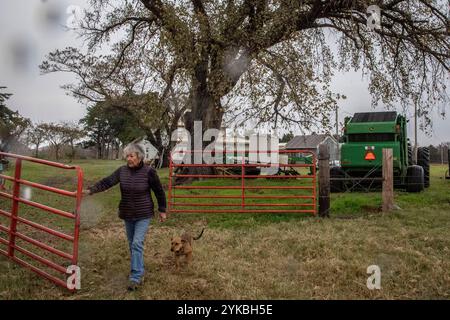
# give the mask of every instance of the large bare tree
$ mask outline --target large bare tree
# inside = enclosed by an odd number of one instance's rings
[[[450,50],[448,12],[448,2],[441,0],[200,0],[154,0],[126,1],[91,0],[91,7],[86,12],[78,31],[87,42],[88,49],[85,53],[73,48],[54,51],[42,65],[43,72],[69,71],[77,73],[80,82],[65,87],[79,97],[93,101],[121,95],[130,88],[138,94],[155,92],[175,123],[188,108],[191,116],[186,117],[186,128],[192,132],[193,120],[203,121],[203,129],[220,127],[225,115],[230,119],[241,122],[252,119],[259,123],[271,122],[275,127],[297,124],[305,128],[318,124],[327,125],[329,111],[335,107],[340,94],[331,92],[330,81],[334,71],[362,70],[367,77],[373,105],[381,103],[388,107],[417,105],[425,120],[435,105],[449,100],[445,85],[448,80]],[[366,9],[375,4],[381,12],[379,24],[373,25]],[[109,56],[100,55],[107,44],[111,49]]]

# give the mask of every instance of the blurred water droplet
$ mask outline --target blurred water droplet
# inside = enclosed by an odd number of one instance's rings
[[[43,31],[51,33],[54,32],[60,32],[64,31],[64,27],[66,18],[66,6],[61,1],[57,1],[41,0],[41,5],[37,6],[35,11],[36,21],[38,25]]]
[[[32,195],[32,191],[30,187],[24,187],[22,193],[22,198],[29,201],[30,200],[31,200]]]
[[[27,37],[19,36],[12,39],[8,47],[9,55],[9,59],[10,64],[15,72],[24,73],[31,72],[35,68],[37,64],[36,55],[36,49],[34,43],[31,38]]]

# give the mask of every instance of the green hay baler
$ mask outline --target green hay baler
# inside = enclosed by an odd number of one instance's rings
[[[408,141],[406,127],[406,118],[396,112],[367,112],[363,113],[355,113],[353,117],[346,117],[345,122],[344,134],[341,141],[340,167],[334,167],[330,168],[331,192],[339,192],[347,190],[354,190],[363,188],[367,190],[381,187],[382,167],[382,148],[391,148],[393,152],[394,187],[405,189],[409,192],[419,192],[429,186],[429,149],[424,147],[417,149],[417,163],[413,165],[412,149]]]

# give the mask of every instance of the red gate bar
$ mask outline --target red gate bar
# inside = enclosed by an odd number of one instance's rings
[[[305,199],[314,198],[313,196],[303,196],[296,195],[292,196],[246,196],[246,198],[251,199],[259,199],[261,198],[266,199],[270,199],[297,198],[301,198]],[[196,196],[196,198],[227,198],[231,199],[236,198],[241,198],[241,196],[223,196],[211,195],[209,196]],[[192,198],[192,196],[190,195],[173,195],[172,198]]]
[[[208,178],[242,178],[242,175],[210,175],[204,174],[206,175],[190,174],[178,174],[175,176],[180,177],[184,177],[189,178],[189,177],[193,178],[197,177]],[[271,178],[284,179],[282,178],[292,179],[293,177],[297,179],[298,178],[312,178],[311,176],[307,175],[300,175],[292,176],[286,175],[288,176],[268,175],[245,175],[246,178]]]
[[[198,203],[172,203],[172,206],[241,206],[241,204],[237,204],[219,203],[210,204]],[[314,206],[314,204],[313,203],[291,204],[272,204],[268,203],[264,204],[250,203],[252,204],[247,204],[245,205],[250,207],[255,206],[290,206],[288,207],[295,206]]]
[[[303,210],[284,210],[270,209],[260,210],[246,209],[238,210],[222,209],[224,210],[218,209],[207,210],[201,209],[192,210],[184,209],[171,209],[170,213],[310,213],[314,215],[316,215],[316,209],[307,210],[301,209]]]
[[[9,240],[0,237],[0,242],[8,247],[8,251],[0,249],[0,253],[6,256],[18,264],[30,269],[41,276],[59,285],[67,288],[67,276],[65,267],[17,245],[16,238],[20,239],[41,249],[63,258],[69,261],[71,265],[77,265],[78,261],[78,247],[80,220],[79,211],[81,203],[83,176],[82,170],[77,166],[70,166],[54,162],[19,155],[0,152],[0,156],[7,157],[15,159],[15,167],[14,178],[0,173],[0,178],[13,182],[13,190],[12,194],[5,192],[0,192],[0,197],[8,199],[12,201],[12,208],[10,212],[0,209],[0,215],[10,219],[10,226],[8,228],[0,224],[0,230],[8,234]],[[38,183],[21,179],[22,165],[22,161],[27,161],[35,163],[67,170],[75,170],[77,175],[77,187],[76,191],[70,191],[48,186]],[[33,221],[20,217],[19,203],[39,209],[74,221],[73,234],[67,234],[53,229]],[[29,200],[20,197],[20,185],[32,187],[64,196],[76,198],[75,209],[72,213]],[[71,252],[65,252],[31,237],[17,231],[17,223],[21,223],[35,229],[72,243],[72,247]],[[56,271],[65,275],[64,279],[52,275],[38,267],[27,262],[16,256],[16,251]]]
[[[242,187],[238,186],[213,186],[215,187],[209,186],[174,186],[173,189],[242,189]],[[261,187],[255,186],[249,186],[245,188],[248,189],[315,189],[315,187],[313,186],[259,186]]]
[[[174,163],[172,154],[170,155],[169,164],[169,174],[168,207],[170,212],[183,213],[309,213],[316,214],[316,157],[314,153],[308,150],[278,150],[271,153],[286,154],[290,154],[299,153],[312,155],[312,164],[285,164],[279,163],[277,166],[287,168],[311,168],[311,175],[259,175],[245,174],[245,168],[252,167],[272,167],[274,164],[256,163],[245,163],[245,154],[268,152],[266,151],[218,151],[224,153],[232,153],[236,152],[238,156],[242,156],[242,163],[219,164],[215,163],[211,164],[194,164]],[[184,178],[232,179],[234,180],[241,179],[241,185],[215,186],[192,186],[174,185],[172,179],[177,177]],[[220,174],[216,175],[210,174],[174,174],[174,168],[183,167],[241,168],[241,173],[228,175]],[[291,179],[305,181],[309,181],[310,185],[302,185],[252,186],[246,185],[245,178],[252,178],[252,182],[256,178],[284,181]],[[277,190],[287,190],[310,191],[309,195],[247,195],[245,190],[260,190],[258,189]],[[211,195],[199,194],[179,195],[175,194],[175,190],[234,190],[241,190],[241,195]],[[310,203],[248,203],[245,199],[311,199]],[[240,203],[232,203],[214,202],[206,203],[184,202],[175,202],[174,199],[241,199]],[[204,209],[204,207],[242,207],[238,210],[232,209]],[[246,209],[249,207],[275,207],[280,209]],[[203,152],[201,151],[191,151],[183,150],[176,153],[182,153]],[[203,209],[178,209],[185,206],[188,207],[198,207]],[[281,209],[284,207],[299,207],[295,210],[289,209]]]

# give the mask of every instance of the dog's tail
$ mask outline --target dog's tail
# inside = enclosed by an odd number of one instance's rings
[[[196,240],[200,239],[203,234],[203,233],[205,229],[204,227],[201,232],[198,236],[193,238],[195,240]]]

